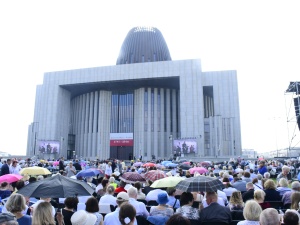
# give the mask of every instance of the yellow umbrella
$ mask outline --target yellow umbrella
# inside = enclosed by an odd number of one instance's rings
[[[161,188],[174,187],[182,180],[183,180],[185,179],[181,177],[177,177],[172,176],[164,178],[163,178],[155,181],[151,186],[153,188]]]
[[[20,172],[21,175],[25,174],[32,175],[44,175],[53,174],[47,169],[42,167],[34,166],[35,167],[31,167],[23,168]]]

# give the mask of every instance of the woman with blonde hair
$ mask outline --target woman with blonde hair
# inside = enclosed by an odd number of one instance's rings
[[[228,207],[231,209],[229,210],[243,210],[244,206],[244,204],[241,193],[240,191],[233,191],[229,201]]]
[[[265,201],[281,201],[282,197],[281,195],[280,197],[280,193],[276,190],[276,186],[274,181],[270,179],[268,179],[264,184],[264,191],[266,195],[265,196]]]
[[[259,190],[255,190],[254,193],[254,200],[261,206],[262,210],[267,209],[265,208],[270,208],[271,206],[269,202],[264,202],[265,198],[265,192],[263,190],[257,189]]]
[[[244,221],[241,221],[236,224],[238,225],[245,225],[249,224],[254,225],[259,225],[260,213],[261,215],[262,210],[261,206],[254,200],[248,200],[245,204],[244,210],[243,211],[243,215],[245,219]]]
[[[25,215],[23,214],[26,209],[27,209],[25,197],[23,195],[19,194],[16,193],[11,195],[5,205],[5,206],[7,210],[8,211],[15,215],[17,220],[19,224],[26,225],[30,225],[32,224],[32,220],[30,216],[29,215]]]
[[[32,224],[37,225],[56,225],[54,218],[52,215],[52,207],[50,203],[48,202],[42,202],[40,203],[39,203],[35,209],[34,208],[32,219]],[[57,213],[57,218],[56,216],[59,225],[63,225],[63,218],[61,213]]]
[[[293,192],[291,196],[291,205],[290,209],[293,209],[298,210],[299,208],[300,196],[300,192]]]

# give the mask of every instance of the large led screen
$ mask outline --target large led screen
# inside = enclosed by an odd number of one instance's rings
[[[193,154],[197,153],[197,143],[196,139],[175,139],[173,142],[173,148],[174,154],[178,155],[187,154]]]
[[[40,153],[53,154],[59,153],[60,148],[60,144],[59,141],[39,141],[39,149]]]

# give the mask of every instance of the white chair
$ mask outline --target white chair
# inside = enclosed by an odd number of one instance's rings
[[[104,204],[99,204],[99,213],[104,214],[110,213],[111,211],[110,204],[108,204],[102,203]]]

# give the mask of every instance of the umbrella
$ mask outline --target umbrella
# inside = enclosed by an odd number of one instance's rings
[[[203,166],[211,166],[212,165],[210,161],[203,161],[205,162],[201,162],[200,165]]]
[[[177,177],[171,176],[169,177],[164,178],[154,181],[154,183],[150,186],[153,188],[161,188],[174,187],[182,180],[183,180],[185,179],[181,177]]]
[[[75,197],[76,195],[81,196],[88,196],[93,195],[94,189],[89,186],[86,182],[73,179],[58,174],[58,175],[28,184],[18,191],[17,193],[30,197],[45,197],[58,198]]]
[[[53,164],[55,166],[59,165],[59,161],[54,161]]]
[[[87,169],[85,170],[81,170],[78,174],[77,172],[76,177],[91,177],[99,175],[97,174],[102,174],[100,175],[104,176],[104,172],[102,170],[98,169]]]
[[[32,167],[23,168],[20,172],[20,174],[36,175],[47,175],[52,173],[47,169],[42,167],[34,166]]]
[[[164,178],[166,177],[166,175],[163,171],[157,170],[152,170],[148,172],[144,175],[144,178],[147,180],[149,180],[153,181]]]
[[[173,163],[169,163],[164,166],[169,167],[173,167],[174,168],[178,166],[178,164]]]
[[[223,183],[218,179],[213,177],[203,176],[196,176],[198,177],[194,177],[186,179],[181,181],[176,185],[176,189],[183,190],[181,191],[188,192],[193,192],[206,191],[204,192],[213,191],[222,190],[224,187]]]
[[[178,167],[185,170],[187,170],[191,168],[191,166],[186,164],[182,164]]]
[[[166,166],[166,164],[173,163],[170,161],[163,161],[162,160],[161,165]]]
[[[0,183],[4,182],[11,183],[15,182],[23,178],[22,177],[21,175],[13,174],[7,174],[0,177]]]
[[[184,162],[181,163],[183,164],[190,165],[190,162],[186,161]]]
[[[137,167],[139,166],[142,166],[144,164],[141,162],[137,162],[132,165]]]
[[[154,167],[157,166],[153,163],[146,163],[142,166],[145,167]]]
[[[146,182],[146,181],[143,176],[136,172],[127,172],[123,174],[120,178],[122,180],[128,183],[142,182]]]
[[[189,170],[191,174],[195,174],[193,173],[197,172],[201,174],[203,174],[209,171],[205,168],[203,167],[192,167],[194,168],[190,168]]]

